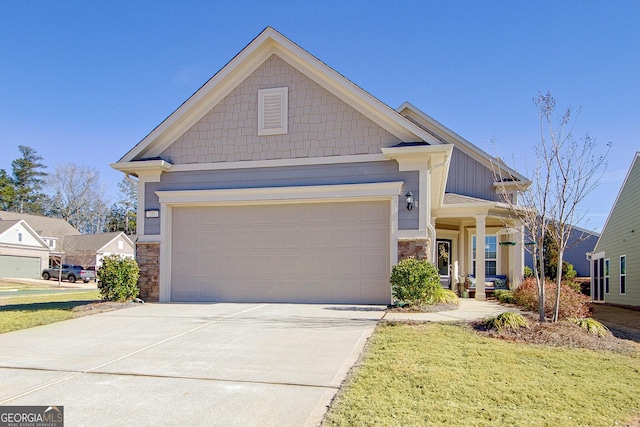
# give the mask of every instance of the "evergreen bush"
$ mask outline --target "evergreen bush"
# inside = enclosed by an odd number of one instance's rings
[[[432,304],[434,295],[441,289],[440,276],[436,266],[425,260],[418,260],[413,257],[410,257],[401,261],[397,264],[393,266],[390,281],[393,293],[395,298],[400,301],[412,305],[421,305]]]
[[[104,257],[103,262],[97,273],[99,278],[98,288],[103,299],[107,301],[116,301],[120,302],[132,300],[138,296],[139,290],[137,283],[139,276],[139,268],[137,263],[134,259],[113,254]]]

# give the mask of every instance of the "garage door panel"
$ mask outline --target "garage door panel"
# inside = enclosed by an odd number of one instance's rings
[[[41,258],[25,256],[0,255],[0,277],[7,278],[39,278],[41,273]]]
[[[172,275],[172,301],[300,302],[388,303],[390,299],[389,274],[389,224],[390,202],[348,202],[344,203],[311,203],[214,207],[173,208]],[[175,233],[184,233],[182,238],[176,239]],[[192,218],[198,218],[199,223],[194,223]]]
[[[389,217],[388,216],[388,212],[378,209],[367,209],[367,207],[363,205],[359,212],[360,216],[359,220],[362,222],[384,222],[388,221]]]
[[[332,244],[333,248],[355,248],[359,247],[360,243],[360,235],[363,231],[358,228],[354,228],[340,227],[330,231],[332,238]]]
[[[360,272],[361,274],[379,278],[383,278],[388,281],[390,275],[388,265],[387,266],[388,257],[375,253],[368,253],[370,254],[361,255],[361,268]]]
[[[327,233],[325,228],[313,228],[309,229],[304,229],[304,247],[312,249],[316,249],[321,248],[327,249],[331,247],[331,235]]]
[[[366,249],[375,249],[387,244],[388,236],[382,236],[377,233],[360,233],[360,241],[359,243],[361,248]]]

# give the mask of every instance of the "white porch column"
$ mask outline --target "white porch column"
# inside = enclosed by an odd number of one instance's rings
[[[511,259],[514,265],[512,269],[513,271],[511,278],[511,288],[516,289],[519,287],[524,277],[524,239],[525,239],[523,223],[518,223],[514,226],[517,231],[515,239],[516,244],[513,248],[512,258]]]
[[[468,247],[466,244],[465,228],[462,224],[459,226],[458,241],[458,252],[459,268],[458,273],[461,277],[464,276],[466,277],[468,274],[468,267],[466,261],[466,252],[468,251]],[[460,281],[458,277],[455,279],[463,283],[464,278]]]
[[[143,175],[138,178],[137,195],[137,233],[140,237],[145,235],[145,223],[146,219],[145,210],[145,205],[146,177]]]
[[[431,253],[430,258],[431,256],[431,262],[435,265],[437,265],[438,261],[437,248],[436,242],[437,238],[437,232],[435,227],[436,219],[438,217],[430,216],[430,221],[429,219],[430,226],[430,230],[432,230],[433,235],[430,242],[430,249]]]
[[[486,215],[476,215],[476,260],[475,279],[476,277],[476,288],[475,299],[480,300],[486,300],[485,287],[485,237]]]

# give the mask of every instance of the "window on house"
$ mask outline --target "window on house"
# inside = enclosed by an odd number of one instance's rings
[[[605,262],[604,266],[605,286],[605,293],[608,294],[610,293],[610,259],[606,259]]]
[[[626,255],[622,255],[621,257],[620,255],[620,294],[626,294]]]
[[[288,130],[288,87],[281,88],[263,89],[258,91],[258,135],[267,135],[286,134]]]
[[[17,239],[18,237],[18,242],[22,242],[23,240],[23,234],[20,232],[18,232]]]
[[[497,242],[497,236],[493,235],[485,236],[485,275],[497,275],[497,261],[498,257],[497,250],[498,247]],[[473,236],[472,245],[473,274],[476,275],[476,236]]]
[[[119,250],[125,249],[124,248],[124,242],[121,240],[119,240],[117,244]]]

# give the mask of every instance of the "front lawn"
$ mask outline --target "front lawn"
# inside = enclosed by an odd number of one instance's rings
[[[3,296],[0,300],[0,333],[8,332],[69,319],[83,314],[72,310],[77,307],[100,301],[100,293],[96,290],[87,291],[79,290],[75,292],[64,292],[35,296],[23,296],[9,297]]]
[[[343,425],[389,425],[416,426],[420,425],[497,426],[509,425],[528,426],[602,426],[623,425],[630,419],[637,421],[640,411],[640,352],[626,354],[511,342],[480,336],[467,326],[430,323],[420,324],[382,323],[369,341],[364,357],[332,404],[323,422],[324,426]]]

